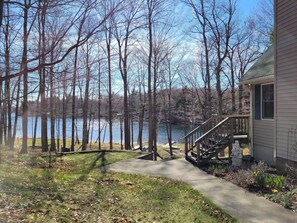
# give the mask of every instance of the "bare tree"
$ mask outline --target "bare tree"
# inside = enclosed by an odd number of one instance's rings
[[[0,0],[0,27],[1,29],[3,19],[3,15],[4,5],[4,0]]]
[[[5,83],[5,87],[4,94],[5,98],[3,99],[4,103],[3,102],[2,123],[5,124],[1,126],[4,127],[4,136],[6,145],[7,145],[11,146],[12,134],[12,119],[11,115],[12,111],[12,104],[10,86],[11,86],[10,81],[11,80],[6,80]],[[12,28],[9,26],[11,26],[10,19],[10,10],[7,4],[6,5],[6,9],[4,35],[4,48],[5,72],[5,76],[9,75],[11,71],[11,62],[10,64],[11,56],[10,52],[11,48],[11,34],[10,32]],[[1,142],[2,140],[2,135],[0,132],[1,136]],[[3,130],[1,127],[1,133]],[[7,132],[6,129],[6,125],[7,127]]]
[[[82,150],[86,150],[87,145],[89,140],[88,124],[88,120],[89,104],[89,93],[90,89],[91,69],[91,63],[90,58],[92,43],[91,43],[88,41],[86,45],[85,54],[85,65],[86,69],[85,74],[85,92],[83,106],[83,115],[82,113],[83,119],[83,133],[82,146]]]
[[[144,25],[142,22],[143,16],[142,1],[137,1],[137,2],[128,0],[130,1],[126,1],[125,8],[118,16],[119,21],[114,21],[117,25],[115,26],[114,35],[117,42],[118,47],[119,63],[119,68],[123,82],[124,106],[124,139],[125,149],[131,149],[130,125],[129,108],[129,101],[128,94],[129,90],[128,75],[128,65],[129,56],[131,52],[131,48],[134,44],[130,42],[136,40],[133,40],[133,35],[135,31],[143,27]]]
[[[198,33],[201,42],[203,47],[203,52],[200,57],[201,74],[204,84],[204,101],[200,100],[200,104],[203,110],[204,120],[210,117],[211,113],[212,100],[211,83],[211,60],[210,56],[212,47],[211,38],[208,27],[207,10],[209,9],[205,5],[205,0],[199,0],[199,3],[192,0],[185,0],[185,2],[193,11],[194,17],[197,22],[197,26],[195,23],[194,28],[195,30],[191,31],[195,34]]]
[[[109,147],[111,151],[113,147],[113,112],[112,99],[113,101],[112,92],[112,72],[111,63],[112,57],[111,53],[112,47],[112,36],[113,22],[112,22],[114,15],[112,15],[105,21],[104,26],[104,31],[106,48],[105,51],[106,51],[107,61],[108,82],[108,112],[109,132]],[[106,14],[113,6],[114,2],[110,0],[110,4],[106,4],[105,8],[104,9]],[[101,142],[99,141],[100,146],[101,146]],[[99,131],[99,136],[100,134],[100,129]]]
[[[27,149],[28,129],[28,57],[28,41],[29,33],[28,22],[28,18],[29,10],[32,5],[31,4],[31,0],[24,0],[23,15],[23,50],[22,55],[21,68],[23,75],[23,97],[22,116],[23,114],[22,121],[23,134],[22,139],[22,148],[20,152],[21,153],[27,153]]]
[[[230,40],[233,34],[233,20],[234,22],[237,0],[214,0],[208,1],[200,0],[199,2],[195,2],[191,0],[187,0],[186,3],[193,9],[195,17],[199,24],[198,30],[198,34],[202,36],[202,43],[204,47],[205,57],[206,59],[205,68],[208,86],[208,91],[211,91],[210,85],[210,70],[214,73],[216,81],[216,87],[218,102],[218,114],[221,116],[223,112],[223,93],[221,81],[222,66],[228,55],[228,48]]]
[[[77,80],[78,54],[78,48],[79,50],[78,44],[75,49],[74,58],[73,70],[72,89],[72,103],[71,118],[72,122],[71,129],[71,151],[74,151],[75,143],[75,128],[76,122],[75,124],[76,116],[76,88]],[[85,16],[86,16],[85,14],[81,21],[77,31],[77,38],[76,42],[79,43],[80,41],[82,30],[83,25],[85,21]]]
[[[251,16],[250,20],[251,19],[254,20],[255,24],[257,28],[256,32],[263,37],[258,39],[259,43],[261,43],[266,46],[270,45],[273,43],[274,33],[274,0],[260,0],[258,4],[257,10],[255,10],[255,15]]]
[[[225,75],[228,80],[231,90],[232,111],[233,115],[237,110],[236,105],[236,98],[235,93],[238,83],[241,78],[245,73],[252,63],[253,63],[258,59],[261,54],[261,50],[262,46],[261,41],[261,36],[257,35],[257,32],[255,31],[256,27],[249,20],[241,26],[241,28],[236,30],[236,35],[234,35],[232,40],[230,41],[228,53],[228,58],[225,62],[226,72],[224,69],[223,72],[227,75]],[[242,92],[243,90],[241,85],[239,85],[238,90],[238,112],[242,115]]]
[[[171,157],[173,154],[172,145],[172,126],[173,118],[172,114],[173,106],[173,102],[172,97],[174,85],[177,80],[178,74],[179,74],[184,55],[183,54],[179,57],[175,58],[175,54],[171,54],[166,56],[166,60],[164,62],[165,71],[162,77],[163,81],[164,86],[165,84],[164,99],[164,103],[165,103],[164,107],[165,109],[164,113],[164,117],[166,124],[167,136],[169,147]]]

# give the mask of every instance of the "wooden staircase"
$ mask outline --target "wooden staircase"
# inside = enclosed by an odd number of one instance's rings
[[[234,115],[232,116],[222,116],[221,118],[217,116],[213,116],[209,119],[193,130],[185,136],[185,158],[192,163],[199,166],[209,163],[212,159],[216,158],[219,159],[219,153],[223,153],[226,148],[229,147],[229,162],[231,162],[230,156],[233,144],[235,139],[246,138],[249,136],[249,115]]]

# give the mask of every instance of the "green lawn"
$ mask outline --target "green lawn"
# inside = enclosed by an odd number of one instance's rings
[[[52,168],[48,169],[47,159],[31,154],[8,160],[2,161],[0,168],[0,222],[116,222],[235,222],[235,220],[214,205],[185,183],[166,179],[119,173],[108,173],[100,171],[99,167],[106,164],[133,157],[139,154],[131,152],[111,153],[102,153],[74,155],[69,155],[62,158],[57,158]]]

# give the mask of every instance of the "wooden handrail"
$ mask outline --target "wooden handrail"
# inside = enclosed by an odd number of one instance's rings
[[[193,134],[199,130],[204,126],[210,122],[212,121],[213,117],[210,118],[197,127],[191,131],[185,136],[183,137],[186,138]]]
[[[226,118],[219,123],[214,127],[205,133],[194,142],[197,143],[202,140],[211,133],[222,126],[222,125],[230,119],[228,116],[227,118]]]
[[[251,116],[249,115],[223,115],[222,118],[228,118],[226,117],[233,118],[248,118]]]
[[[202,147],[204,152],[215,145],[209,142],[214,140],[220,142],[223,138],[227,137],[231,140],[229,141],[233,143],[234,135],[243,135],[248,134],[249,130],[249,115],[233,115],[229,116],[212,116],[212,117],[190,132],[184,137],[185,141],[185,155],[188,156],[188,152],[196,148],[197,160],[198,164],[200,155],[200,150]],[[205,147],[204,145],[209,145]]]
[[[187,156],[188,151],[192,150],[196,145],[195,144],[196,139],[199,138],[200,138],[200,136],[217,124],[217,122],[218,116],[214,115],[213,116],[204,122],[199,126],[190,132],[184,137],[185,145],[185,153]]]

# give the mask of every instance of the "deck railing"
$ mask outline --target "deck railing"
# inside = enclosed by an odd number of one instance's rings
[[[191,151],[195,146],[195,141],[212,128],[217,125],[217,124],[220,120],[218,116],[214,115],[213,116],[204,122],[196,128],[191,131],[184,137],[185,141],[185,154],[187,155],[189,151]]]
[[[234,115],[232,116],[222,116],[221,120],[218,116],[214,116],[192,131],[186,135],[185,140],[185,155],[188,156],[188,152],[192,150],[196,150],[197,158],[197,162],[199,162],[200,158],[199,156],[207,153],[211,148],[213,149],[217,144],[222,143],[227,139],[231,142],[235,141],[234,140],[234,135],[249,135],[249,115]]]

